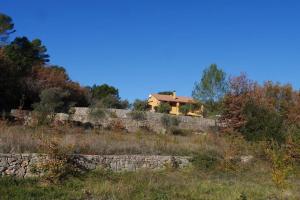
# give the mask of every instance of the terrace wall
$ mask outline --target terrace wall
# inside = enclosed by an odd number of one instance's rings
[[[132,155],[72,155],[71,157],[75,164],[81,168],[87,170],[93,170],[101,168],[103,169],[107,169],[118,172],[119,171],[134,171],[142,169],[158,170],[170,167],[178,168],[182,168],[189,165],[189,157],[171,156],[154,156]],[[0,154],[0,176],[12,176],[20,178],[31,177],[36,177],[40,175],[33,172],[38,163],[43,163],[49,159],[47,155],[43,154]]]

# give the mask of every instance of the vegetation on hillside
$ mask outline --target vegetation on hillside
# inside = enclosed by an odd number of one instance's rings
[[[220,101],[224,96],[227,90],[227,80],[226,73],[215,64],[212,64],[207,68],[203,71],[202,76],[199,82],[196,82],[193,90],[192,93],[193,98],[201,102],[205,103],[205,106],[208,112],[216,114],[218,112],[220,112]]]
[[[100,101],[105,108],[127,108],[130,104],[125,100],[121,100],[117,89],[106,84],[90,87],[83,87],[70,79],[64,67],[49,64],[50,58],[47,52],[47,48],[43,45],[42,41],[38,39],[30,40],[25,36],[12,39],[12,35],[15,31],[13,21],[9,16],[0,13],[0,88],[0,111],[3,112],[18,108],[31,110],[39,103],[43,104],[41,97],[41,95],[57,88],[60,88],[61,92],[68,93],[68,96],[63,99],[65,107],[62,109],[66,111],[69,105],[78,106],[88,106],[96,102]]]
[[[236,175],[225,173],[220,173],[214,170],[208,171],[202,171],[193,167],[182,170],[168,170],[155,172],[151,171],[128,172],[116,173],[100,170],[70,179],[62,185],[51,185],[45,186],[41,185],[39,181],[35,179],[17,180],[9,178],[0,179],[0,195],[3,200],[14,199],[18,200],[29,199],[102,199],[124,200],[157,199],[163,200],[202,199],[217,200],[221,199],[228,200],[261,199],[284,199],[295,200],[299,199],[299,182],[297,186],[291,182],[300,177],[295,177],[289,181],[293,185],[292,189],[282,194],[272,183],[266,171],[266,165],[260,164],[254,168],[250,168],[245,172]]]
[[[0,153],[50,153],[53,163],[45,163],[46,171],[50,171],[52,183],[65,183],[64,187],[52,185],[41,185],[40,179],[16,180],[12,178],[0,178],[0,199],[7,199],[150,199],[233,199],[299,199],[300,127],[300,91],[295,90],[291,85],[284,85],[267,81],[263,85],[251,80],[244,74],[229,78],[223,70],[214,64],[205,69],[200,80],[196,82],[192,93],[194,98],[205,105],[209,117],[216,116],[220,125],[219,130],[210,130],[200,135],[194,135],[190,130],[177,129],[180,122],[176,117],[168,115],[171,109],[170,103],[162,103],[154,109],[162,114],[161,121],[166,130],[166,134],[149,134],[149,130],[125,135],[125,127],[119,119],[110,121],[107,129],[85,129],[69,122],[59,126],[50,122],[55,112],[67,112],[71,106],[89,106],[91,110],[90,117],[101,119],[114,114],[108,112],[106,108],[130,108],[129,101],[121,99],[117,88],[106,84],[84,87],[71,80],[63,67],[49,64],[47,49],[39,39],[30,40],[26,37],[10,38],[15,31],[12,19],[4,13],[0,15],[0,110],[4,115],[0,122]],[[98,154],[146,154],[191,156],[192,165],[186,169],[169,169],[157,172],[113,173],[102,170],[67,179],[70,166],[67,160],[67,153],[60,153],[65,147],[69,147],[69,153]],[[25,127],[11,121],[4,114],[13,108],[33,110],[41,126],[33,127]],[[147,101],[137,100],[133,104],[133,111],[129,113],[130,117],[138,122],[146,119]],[[40,142],[58,138],[54,151],[50,151]],[[188,104],[180,107],[180,112],[186,114],[195,108]],[[254,156],[254,161],[243,165],[242,156]],[[173,94],[169,90],[160,94]]]

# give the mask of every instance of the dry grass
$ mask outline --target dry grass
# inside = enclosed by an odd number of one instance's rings
[[[166,155],[193,155],[202,152],[213,151],[229,157],[233,155],[246,154],[250,153],[251,146],[241,139],[237,138],[233,139],[224,137],[219,137],[213,134],[191,135],[183,136],[166,134],[166,135],[150,133],[148,132],[142,131],[135,133],[129,133],[113,131],[95,130],[87,130],[77,127],[65,126],[53,128],[46,127],[28,128],[16,125],[8,125],[3,122],[0,126],[0,153],[42,153],[46,152],[42,144],[46,140],[53,138],[57,139],[62,147],[67,147],[75,153],[88,154],[145,154]]]
[[[135,133],[128,133],[117,131],[112,131],[91,129],[87,130],[77,127],[67,125],[54,128],[44,127],[30,128],[18,125],[9,125],[2,122],[0,125],[0,153],[42,153],[46,152],[43,146],[43,141],[55,138],[59,141],[59,145],[65,148],[67,147],[75,153],[88,154],[137,154],[150,155],[184,155],[184,156],[197,154],[201,152],[213,151],[230,158],[235,155],[246,155],[251,153],[258,148],[258,144],[253,147],[240,138],[219,137],[211,133],[196,135],[192,134],[185,136],[165,134],[156,134],[143,131]]]
[[[242,199],[243,195],[248,199],[299,199],[299,180],[300,172],[299,166],[287,179],[288,187],[282,191],[278,189],[272,181],[270,164],[265,158],[259,159],[264,150],[264,144],[251,144],[238,137],[231,137],[217,136],[213,134],[179,136],[169,135],[161,135],[145,132],[140,132],[133,134],[121,132],[94,130],[86,130],[82,128],[68,126],[53,128],[46,127],[28,128],[22,126],[0,123],[0,153],[24,153],[35,152],[40,153],[48,151],[43,146],[43,141],[56,138],[61,147],[70,147],[75,153],[90,154],[152,154],[175,155],[193,155],[193,165],[182,170],[170,169],[155,172],[147,171],[139,171],[135,173],[113,173],[105,171],[99,171],[91,172],[81,177],[76,177],[66,180],[63,187],[53,185],[41,186],[38,180],[16,180],[8,178],[0,179],[0,196],[4,199],[125,199],[234,199]],[[232,158],[241,155],[255,155],[255,162],[247,164],[235,164],[231,162]]]
[[[190,155],[206,149],[207,150],[217,148],[216,145],[220,145],[220,140],[217,141],[214,136],[209,134],[205,135],[191,135],[187,136],[161,135],[146,132],[128,133],[111,131],[91,130],[86,130],[82,128],[65,126],[67,127],[52,128],[46,127],[31,128],[15,125],[8,125],[3,122],[0,126],[0,153],[28,153],[32,152],[37,153],[43,153],[44,150],[41,144],[43,140],[46,140],[54,137],[59,139],[59,144],[65,147],[70,147],[75,153],[90,154],[145,154],[168,155]]]
[[[268,170],[266,169],[264,164],[252,168],[246,171],[242,174],[231,174],[212,172],[204,172],[192,167],[180,170],[146,171],[115,173],[107,171],[94,171],[79,177],[75,177],[66,181],[63,185],[40,185],[38,180],[33,180],[29,179],[23,180],[17,180],[6,178],[0,180],[0,193],[1,199],[76,199],[80,200],[87,199],[120,200],[138,200],[142,199],[155,200],[198,200],[202,199],[213,200],[225,199],[223,200],[258,199],[288,199],[295,200],[300,198],[300,194],[296,184],[290,179],[291,187],[283,191],[279,191],[272,182],[269,176]],[[241,198],[243,194],[244,198]]]

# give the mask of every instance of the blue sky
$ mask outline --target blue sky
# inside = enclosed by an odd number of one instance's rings
[[[244,71],[252,79],[259,81],[270,80],[293,84],[296,89],[300,89],[300,1],[295,0],[203,0],[60,0],[0,0],[0,10],[14,18],[17,32],[14,36],[27,36],[31,39],[40,38],[47,47],[51,58],[51,63],[65,67],[72,79],[86,85],[108,83],[119,88],[121,97],[131,100],[138,98],[147,98],[148,94],[163,90],[176,90],[179,95],[190,96],[195,81],[199,80],[203,69],[212,63],[216,63],[229,74],[236,75]]]

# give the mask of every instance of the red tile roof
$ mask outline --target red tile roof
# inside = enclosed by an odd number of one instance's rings
[[[176,98],[175,98],[171,95],[154,94],[153,94],[150,94],[158,100],[161,101],[172,102],[187,103],[196,103],[196,102],[193,98],[181,96],[176,96]]]

